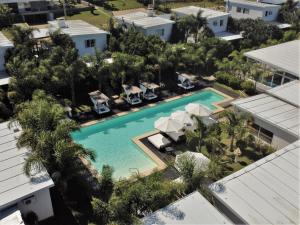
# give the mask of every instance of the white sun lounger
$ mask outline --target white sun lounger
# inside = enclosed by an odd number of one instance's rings
[[[161,149],[166,147],[170,145],[171,143],[171,141],[167,138],[165,137],[161,134],[156,134],[147,138],[149,142],[153,145],[158,149]]]

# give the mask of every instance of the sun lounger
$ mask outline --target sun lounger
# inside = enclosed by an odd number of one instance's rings
[[[153,145],[158,149],[161,149],[166,147],[170,145],[171,143],[171,141],[167,138],[165,137],[161,134],[156,134],[147,138],[149,142]]]

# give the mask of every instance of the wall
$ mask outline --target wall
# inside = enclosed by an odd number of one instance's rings
[[[211,18],[207,20],[208,24],[208,27],[215,33],[223,32],[227,31],[227,27],[228,19],[229,16],[228,15],[224,15],[224,16],[217,17],[215,18]],[[215,21],[217,21],[217,26],[214,26],[213,23]],[[220,21],[223,20],[223,24],[224,25],[220,26]]]
[[[71,37],[75,44],[77,49],[80,56],[89,55],[94,55],[95,53],[95,48],[96,47],[96,49],[102,51],[107,47],[107,34],[103,33],[104,34],[99,34],[85,35],[75,36]],[[85,45],[85,41],[89,39],[95,39],[96,41],[96,45],[97,46],[89,48],[86,48]]]
[[[159,37],[164,41],[169,41],[172,33],[172,30],[173,24],[166,24],[158,26],[155,27],[147,28],[147,30],[145,30],[145,35],[156,35],[156,31],[159,29],[164,29],[164,35]]]
[[[228,7],[229,12],[233,18],[238,19],[249,18],[253,19],[257,19],[259,18],[265,21],[274,21],[277,19],[279,8],[262,8],[245,5],[240,4],[230,3]],[[237,12],[237,7],[245,8],[249,9],[249,14],[243,13],[242,12],[240,13]],[[265,11],[272,11],[272,15],[265,17]]]
[[[273,137],[271,145],[275,148],[278,149],[280,149],[298,140],[298,138],[286,132],[271,124],[265,122],[258,118],[257,119],[254,115],[254,122],[258,125],[272,132],[273,133]]]

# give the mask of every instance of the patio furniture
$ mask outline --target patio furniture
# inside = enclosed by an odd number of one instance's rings
[[[152,100],[157,98],[158,96],[155,94],[155,90],[159,88],[159,86],[157,84],[153,83],[146,82],[142,82],[141,84],[140,82],[140,87],[142,91],[143,98],[147,100]]]
[[[162,132],[166,133],[171,132],[178,132],[185,126],[179,122],[175,120],[170,117],[162,117],[155,121],[154,127]]]
[[[201,104],[193,103],[189,103],[185,108],[186,111],[191,114],[194,115],[202,117],[207,117],[211,115],[212,114],[212,110],[211,110],[207,107]]]
[[[130,85],[125,85],[125,84],[121,86],[123,87],[126,97],[125,95],[125,100],[131,105],[136,105],[141,103],[142,102],[141,97],[142,90],[136,86]]]
[[[178,73],[178,81],[179,83],[177,85],[185,90],[190,90],[194,88],[195,86],[194,84],[197,79],[198,78],[194,75],[183,73]]]
[[[160,134],[156,134],[151,136],[147,138],[149,142],[153,145],[158,149],[161,149],[166,147],[170,145],[171,143],[171,141],[167,138],[163,136],[163,135],[159,133]]]
[[[106,95],[102,93],[98,90],[97,91],[91,92],[89,94],[90,98],[94,105],[93,110],[98,114],[102,114],[110,112],[109,104],[108,103],[109,99]]]
[[[170,146],[165,148],[166,152],[173,152],[175,149],[172,147]]]
[[[178,142],[182,140],[185,135],[183,131],[180,131],[176,132],[166,132],[166,133],[174,142]]]

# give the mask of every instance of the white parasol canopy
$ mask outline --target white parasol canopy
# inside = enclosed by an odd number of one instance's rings
[[[195,124],[195,120],[192,119],[190,114],[185,111],[179,110],[177,111],[176,111],[171,114],[171,118],[180,122],[185,125],[193,126]]]
[[[170,117],[162,117],[155,121],[154,127],[155,125],[155,128],[163,132],[177,132],[181,130],[184,126],[183,124],[178,121],[173,119]]]
[[[191,114],[194,115],[202,117],[206,117],[211,115],[212,114],[212,110],[211,110],[207,107],[201,104],[191,103],[189,103],[185,108],[186,111]]]
[[[195,164],[195,170],[198,171],[206,171],[208,168],[209,162],[210,164],[210,159],[209,159],[201,153],[195,152],[187,151],[183,153],[176,156],[175,161],[175,165],[174,165],[176,169],[180,170],[179,165],[181,160],[186,160],[193,161]]]

